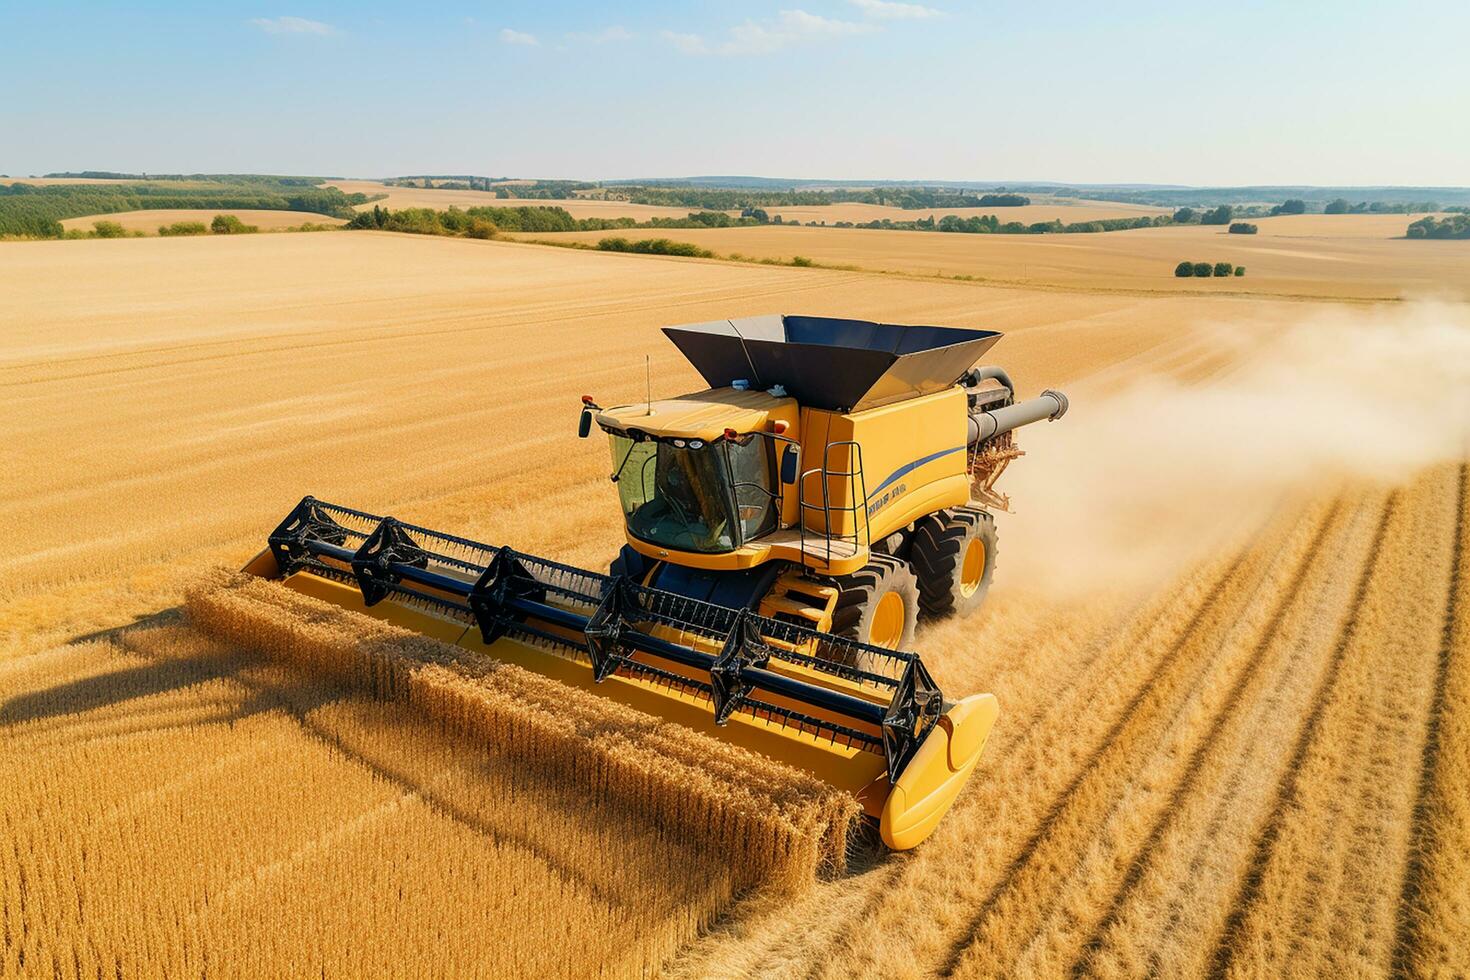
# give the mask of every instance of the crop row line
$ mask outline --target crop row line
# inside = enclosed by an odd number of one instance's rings
[[[1381,561],[1388,528],[1399,505],[1400,493],[1396,491],[1390,497],[1376,528],[1369,552],[1371,559],[1365,563],[1354,592],[1350,613],[1339,634],[1326,670],[1312,699],[1312,706],[1302,726],[1287,765],[1280,779],[1264,826],[1257,838],[1246,873],[1234,898],[1210,962],[1209,976],[1214,980],[1222,980],[1229,972],[1245,918],[1257,898],[1286,813],[1292,806],[1298,794],[1298,777],[1308,752],[1316,739],[1323,716],[1335,690],[1346,655],[1359,628],[1363,606],[1375,572]]]
[[[1245,572],[1266,554],[1260,545],[1242,552],[1191,617],[1174,631],[1168,651],[1162,655],[1066,786],[1054,797],[1036,828],[990,890],[964,931],[953,942],[938,972],[946,977],[958,969],[968,950],[976,944],[1000,910],[1001,898],[1017,887],[1021,875],[1048,840],[1054,838],[1065,816],[1071,811],[1091,779],[1095,779],[1104,759],[1132,740],[1136,730],[1146,728],[1173,704],[1175,713],[1182,708],[1189,694],[1206,674],[1212,657],[1203,646],[1214,634],[1206,627],[1223,617],[1230,618],[1230,609],[1249,607],[1270,577],[1248,581]],[[1317,538],[1331,522],[1330,515],[1321,517],[1312,538]],[[1232,606],[1224,606],[1227,598],[1244,589],[1244,595],[1230,599]],[[1151,697],[1159,703],[1149,707]]]
[[[1211,720],[1205,733],[1189,756],[1185,768],[1129,865],[1106,910],[1070,968],[1072,977],[1083,976],[1091,958],[1102,945],[1106,934],[1116,920],[1125,903],[1141,880],[1149,859],[1184,800],[1194,789],[1207,755],[1213,750],[1224,727],[1235,714],[1245,692],[1259,675],[1260,668],[1288,613],[1300,599],[1310,572],[1322,561],[1330,557],[1323,547],[1330,530],[1337,526],[1345,508],[1339,498],[1317,532],[1307,553],[1308,558],[1299,565],[1274,608],[1246,663]]]
[[[1458,470],[1456,512],[1453,526],[1452,557],[1432,699],[1427,717],[1419,778],[1413,811],[1413,823],[1405,873],[1401,884],[1391,968],[1395,976],[1408,976],[1417,951],[1423,944],[1416,915],[1426,874],[1426,861],[1431,842],[1431,805],[1441,753],[1441,731],[1446,708],[1446,688],[1456,649],[1458,606],[1463,583],[1462,570],[1465,556],[1466,512],[1470,499],[1470,463],[1463,463]]]

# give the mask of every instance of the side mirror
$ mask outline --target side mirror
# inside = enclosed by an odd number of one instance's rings
[[[780,474],[782,483],[788,485],[795,484],[798,478],[799,454],[797,447],[788,445],[783,451]]]
[[[590,409],[584,408],[580,415],[578,430],[578,438],[587,438],[590,432],[592,421],[592,413]]]

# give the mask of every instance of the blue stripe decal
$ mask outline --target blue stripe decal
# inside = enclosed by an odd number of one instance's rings
[[[966,447],[960,446],[936,452],[907,464],[899,468],[890,475],[876,488],[868,495],[869,502],[892,483],[920,467],[928,463],[954,453],[963,451]]]

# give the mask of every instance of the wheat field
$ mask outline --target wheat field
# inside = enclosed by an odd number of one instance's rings
[[[346,224],[344,219],[311,212],[249,209],[152,209],[65,219],[60,222],[65,230],[90,231],[95,222],[105,220],[120,224],[125,230],[157,235],[158,228],[181,222],[199,222],[208,225],[216,214],[231,214],[239,218],[244,224],[256,227],[262,231],[277,231],[300,227],[304,224],[335,226]]]
[[[1100,293],[1188,293],[1198,295],[1240,294],[1328,302],[1397,300],[1405,296],[1470,300],[1470,254],[1453,242],[1403,240],[1410,218],[1402,215],[1305,215],[1256,219],[1258,235],[1232,235],[1219,226],[1170,226],[1099,234],[981,235],[862,229],[761,226],[740,228],[679,230],[668,235],[724,255],[787,261],[798,255],[821,264],[928,277],[971,277],[993,285]],[[1247,269],[1246,276],[1204,280],[1173,277],[1174,267],[1181,261],[1229,262]],[[594,244],[609,232],[562,232],[518,235],[531,240]]]
[[[1456,976],[1470,971],[1470,471],[1467,466],[1470,313],[1463,307],[1090,290],[1085,275],[1047,289],[366,233],[8,244],[0,255],[0,402],[8,421],[0,504],[0,975],[635,976]],[[973,782],[931,840],[913,852],[884,856],[850,822],[851,804],[797,774],[493,664],[466,662],[431,643],[232,575],[303,492],[590,567],[603,567],[620,540],[603,448],[574,440],[578,394],[609,403],[643,398],[647,354],[656,398],[693,388],[696,376],[658,335],[659,325],[778,310],[997,328],[1008,334],[994,354],[1027,392],[1064,386],[1074,403],[1066,420],[1024,435],[1029,455],[1007,477],[1018,513],[1002,516],[998,586],[977,616],[923,627],[916,644],[948,694],[994,691],[1003,711]]]

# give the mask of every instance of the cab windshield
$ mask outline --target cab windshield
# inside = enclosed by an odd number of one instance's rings
[[[668,548],[692,552],[725,553],[775,528],[777,521],[774,487],[774,463],[768,440],[752,435],[739,440],[677,445],[665,440],[635,440],[614,432],[611,440],[614,477],[629,530],[635,537]]]

